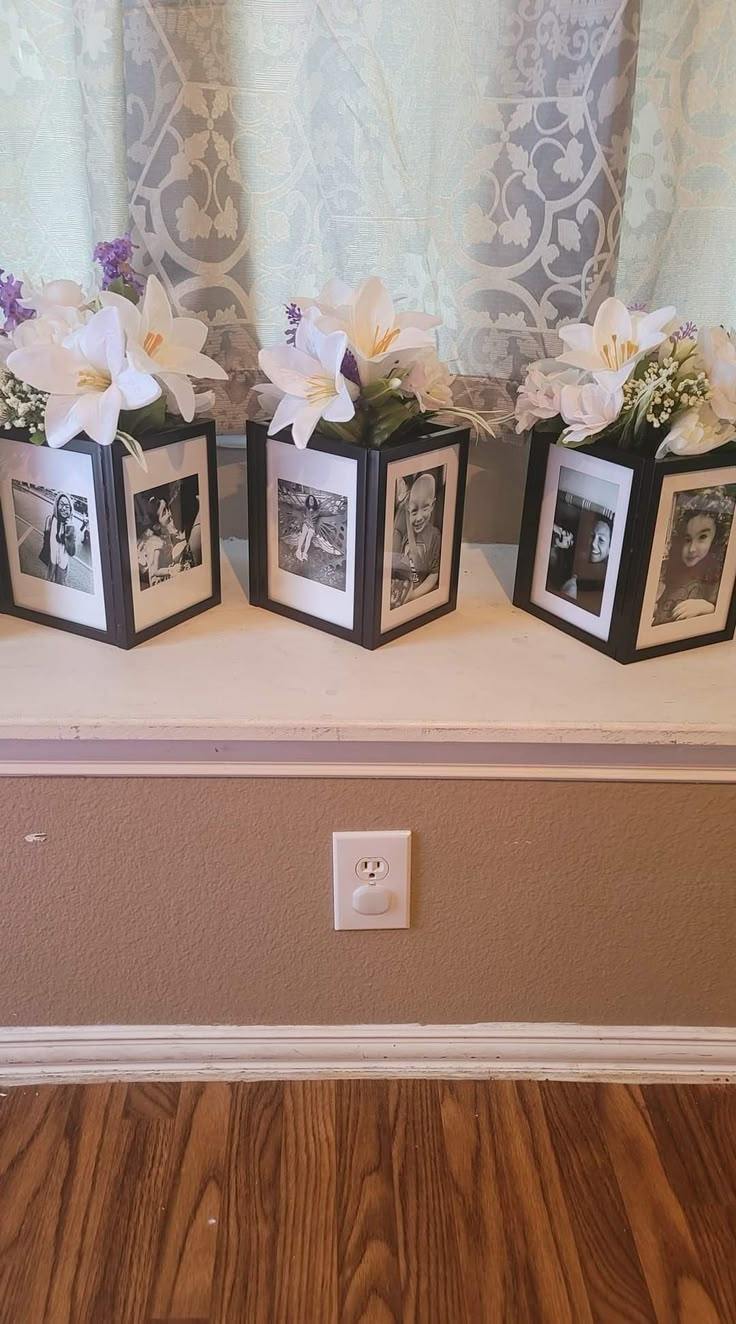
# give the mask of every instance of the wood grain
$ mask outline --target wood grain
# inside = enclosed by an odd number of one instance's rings
[[[638,1087],[611,1086],[598,1092],[604,1135],[630,1222],[658,1324],[723,1324],[704,1277],[703,1268],[685,1213],[667,1177],[641,1091]]]
[[[210,1311],[227,1145],[231,1090],[224,1084],[188,1084],[181,1087],[169,1159],[168,1190],[149,1307],[153,1319],[206,1319]]]
[[[0,1324],[735,1324],[736,1310],[736,1089],[724,1086],[646,1087],[412,1080],[32,1088],[0,1092]]]
[[[338,1275],[338,1317],[340,1324],[400,1324],[402,1317],[401,1283],[399,1273],[388,1099],[385,1086],[379,1082],[343,1081],[336,1085],[336,1142],[337,1146],[336,1199]]]

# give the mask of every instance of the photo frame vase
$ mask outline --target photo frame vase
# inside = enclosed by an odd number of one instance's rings
[[[462,427],[430,425],[422,435],[408,440],[387,441],[381,448],[368,448],[315,433],[305,450],[294,446],[289,428],[270,438],[267,423],[248,421],[247,440],[250,588],[251,603],[323,630],[372,650],[454,610],[456,605],[470,430]]]
[[[733,638],[736,621],[736,448],[720,448],[699,456],[670,457],[660,460],[600,443],[573,449],[558,445],[555,435],[537,428],[532,432],[513,604],[625,664]]]
[[[220,603],[220,575],[215,422],[209,419],[149,432],[139,439],[148,467],[147,472],[118,440],[106,448],[80,436],[59,450],[32,444],[26,434],[14,431],[0,432],[0,612],[129,649]]]

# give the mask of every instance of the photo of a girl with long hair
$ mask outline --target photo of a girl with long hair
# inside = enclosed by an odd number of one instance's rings
[[[172,577],[202,564],[202,548],[199,515],[199,481],[196,474],[135,495],[136,543],[140,586],[142,590],[169,582]]]
[[[714,613],[720,589],[726,551],[731,531],[736,503],[736,489],[717,487],[677,493],[673,502],[665,556],[663,560],[652,622],[653,626],[682,621]]]

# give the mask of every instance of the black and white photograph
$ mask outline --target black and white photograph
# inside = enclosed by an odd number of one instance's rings
[[[394,497],[390,600],[390,610],[394,611],[433,592],[439,584],[442,552],[446,468],[444,465],[397,477]]]
[[[341,493],[331,492],[280,477],[277,481],[278,521],[278,565],[281,570],[344,593],[347,580],[347,551],[348,497]]]
[[[142,592],[169,583],[173,578],[202,565],[202,532],[201,528],[199,478],[197,474],[190,475],[134,494],[135,525],[139,586]]]
[[[715,613],[723,578],[726,553],[731,535],[736,504],[736,484],[676,492],[672,500],[665,549],[661,564],[651,625],[656,627],[710,617]]]
[[[530,468],[533,495],[528,481],[519,565],[529,575],[528,606],[537,608],[604,643],[609,642],[617,592],[623,547],[633,483],[633,466],[544,442],[534,452],[535,465]],[[519,603],[524,593],[515,591],[515,602]]]
[[[574,603],[583,610],[600,617],[609,560],[618,493],[618,485],[592,475],[583,475],[578,471],[561,466],[550,546],[546,584],[547,591]]]
[[[89,506],[86,497],[17,479],[12,479],[12,492],[18,557],[20,573],[86,594],[93,594],[95,590],[91,548]]]

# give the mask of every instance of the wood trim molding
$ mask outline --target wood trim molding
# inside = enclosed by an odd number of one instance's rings
[[[474,1025],[228,1026],[95,1026],[0,1028],[0,1085],[160,1080],[246,1080],[351,1077],[523,1078],[641,1082],[661,1080],[698,1082],[736,1080],[736,1027],[664,1027],[590,1026],[571,1024],[491,1023]]]

